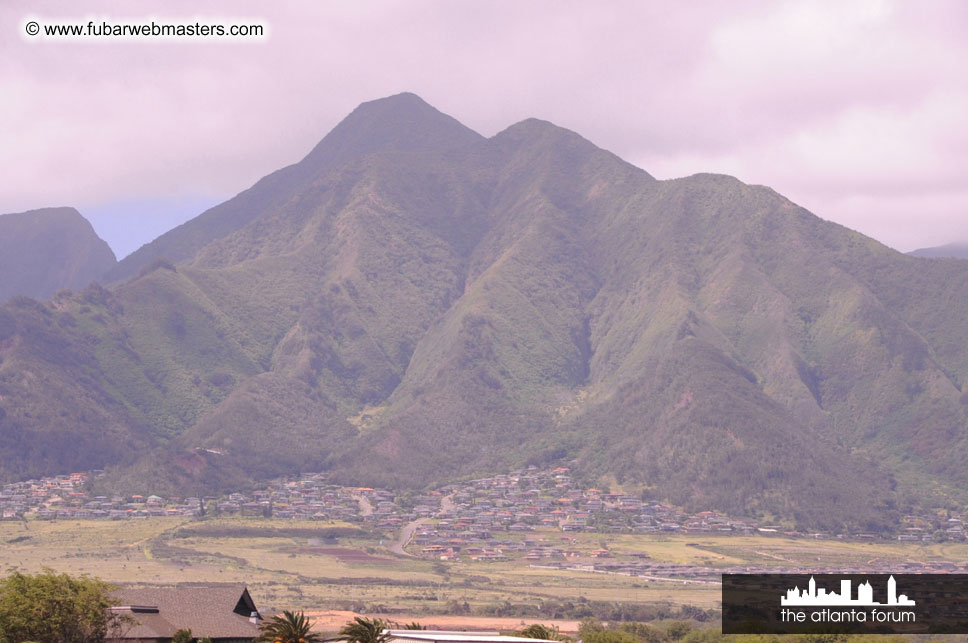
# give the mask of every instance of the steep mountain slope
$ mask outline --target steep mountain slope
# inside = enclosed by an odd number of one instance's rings
[[[116,264],[116,258],[106,242],[99,238],[88,221],[72,208],[49,208],[20,213],[0,215],[0,304],[16,294],[44,300],[60,289],[79,289],[98,279]]]
[[[130,367],[110,373],[98,359],[100,336],[116,336],[124,346],[114,317],[120,312],[111,294],[94,285],[76,296],[60,295],[45,305],[25,297],[15,297],[0,309],[0,471],[4,480],[29,478],[49,472],[96,466],[110,462],[129,463],[135,460],[135,453],[149,446],[142,436],[151,428],[138,422],[138,416],[119,393],[117,385],[136,371]]]
[[[9,477],[60,467],[111,466],[108,484],[138,488],[225,489],[295,470],[329,470],[346,482],[416,486],[511,466],[576,458],[585,475],[606,475],[687,506],[783,518],[805,526],[879,528],[912,504],[957,501],[967,482],[968,269],[959,262],[910,258],[811,214],[770,190],[712,174],[661,182],[573,133],[532,118],[485,140],[410,94],[363,104],[303,159],[142,249],[115,276],[135,275],[107,290],[95,288],[42,305],[8,305],[0,322],[0,434],[19,436],[0,447],[0,476]],[[69,417],[81,435],[104,423],[118,428],[110,447],[64,454],[56,463],[14,456],[52,438],[51,416]],[[27,373],[68,394],[47,406]],[[73,370],[61,368],[46,345],[68,346]],[[48,339],[30,339],[39,324]]]
[[[161,236],[120,261],[106,277],[111,281],[129,278],[158,258],[179,262],[190,258],[211,242],[226,236],[264,215],[283,209],[290,216],[314,205],[292,201],[293,197],[305,190],[315,191],[314,182],[324,177],[328,172],[372,153],[404,149],[418,145],[423,149],[440,151],[460,147],[482,138],[452,118],[442,114],[411,93],[394,96],[392,101],[373,101],[361,104],[331,132],[300,162],[270,174],[242,193]]]

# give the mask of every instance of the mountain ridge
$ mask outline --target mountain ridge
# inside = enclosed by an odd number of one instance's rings
[[[907,253],[911,256],[929,258],[945,258],[968,259],[968,242],[954,242],[939,246],[920,248]]]
[[[84,428],[109,416],[131,447],[73,464],[109,468],[104,485],[206,490],[235,488],[288,471],[326,470],[347,483],[418,487],[496,469],[577,458],[586,476],[605,476],[683,505],[780,518],[807,527],[877,529],[916,504],[961,502],[968,462],[968,330],[962,328],[968,300],[968,271],[960,264],[907,257],[843,227],[822,220],[770,189],[712,173],[661,182],[569,130],[529,118],[486,140],[409,94],[361,105],[302,160],[185,225],[203,229],[197,238],[177,231],[124,267],[115,285],[59,298],[36,311],[7,306],[0,317],[0,389],[7,409],[0,434],[22,436],[0,446],[0,475],[12,475],[11,452],[47,439],[20,376],[28,370],[60,382],[56,355],[23,339],[39,323],[60,342],[90,346],[77,356],[98,395],[49,402],[48,416],[63,413]]]
[[[104,278],[112,282],[132,277],[142,268],[159,259],[178,262],[188,259],[204,246],[239,229],[275,208],[285,207],[285,197],[272,197],[279,194],[285,195],[303,188],[336,164],[345,163],[376,152],[421,144],[444,150],[451,146],[446,141],[459,138],[464,141],[483,138],[450,117],[439,112],[414,94],[403,93],[388,98],[361,104],[328,134],[300,161],[271,173],[246,190],[166,233],[124,258]],[[401,131],[406,132],[407,136],[391,137],[387,135]],[[395,117],[387,120],[387,114]],[[423,138],[428,133],[435,135]]]
[[[99,237],[92,226],[76,209],[68,207],[53,207],[0,215],[0,304],[16,294],[44,300],[60,289],[79,289],[98,279],[116,264],[116,258],[108,244]]]

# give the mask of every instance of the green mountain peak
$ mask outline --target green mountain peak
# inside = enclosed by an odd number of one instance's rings
[[[962,262],[933,262],[906,257],[846,228],[822,220],[771,190],[710,173],[662,182],[566,129],[530,118],[486,140],[409,93],[362,104],[300,161],[165,235],[120,263],[110,288],[95,287],[42,304],[17,300],[0,309],[0,473],[6,479],[74,469],[109,467],[105,485],[150,490],[228,490],[291,471],[329,471],[337,480],[372,485],[419,487],[484,472],[569,460],[584,477],[602,476],[689,507],[776,518],[807,527],[877,529],[915,505],[963,503],[968,457],[968,274]],[[46,382],[41,395],[31,377]]]

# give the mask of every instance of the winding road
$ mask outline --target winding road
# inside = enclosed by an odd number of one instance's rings
[[[401,528],[398,538],[387,547],[391,552],[398,555],[408,557],[416,557],[405,551],[405,547],[409,543],[417,529],[422,525],[430,522],[430,518],[419,518],[407,524]],[[452,499],[453,493],[441,498],[441,512],[452,512],[456,507]]]
[[[408,557],[416,557],[412,554],[406,552],[404,548],[409,542],[413,535],[420,525],[430,522],[428,518],[421,518],[407,524],[402,528],[398,537],[394,542],[389,545],[389,550],[395,554]]]

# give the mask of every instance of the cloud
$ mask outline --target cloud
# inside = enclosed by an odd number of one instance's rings
[[[662,178],[709,170],[731,173],[748,182],[767,184],[827,217],[904,248],[968,237],[968,218],[957,195],[968,182],[966,124],[968,82],[961,68],[968,55],[968,6],[960,2],[711,2],[679,3],[620,1],[602,4],[564,0],[435,2],[431,0],[268,4],[217,0],[205,4],[177,0],[133,4],[113,1],[89,2],[79,11],[73,2],[8,2],[0,7],[0,30],[19,36],[0,39],[0,121],[6,140],[0,151],[0,212],[61,204],[102,212],[97,228],[130,225],[128,203],[198,203],[231,196],[273,170],[296,161],[359,102],[408,90],[488,136],[530,115],[544,118],[576,131]],[[252,18],[268,24],[270,37],[256,44],[96,43],[33,43],[18,34],[28,13],[43,19]],[[898,234],[920,219],[915,236]],[[905,216],[899,203],[922,209]],[[889,217],[864,216],[864,211],[894,213]]]
[[[833,219],[902,249],[968,238],[968,218],[961,195],[968,184],[965,110],[968,105],[968,84],[958,62],[968,57],[963,19],[960,30],[951,26],[952,20],[966,17],[963,8],[950,3],[846,3],[789,2],[723,22],[709,34],[709,54],[690,79],[695,96],[717,97],[709,119],[695,119],[700,135],[682,139],[681,146],[635,151],[629,156],[663,178],[707,170],[734,174],[747,181],[770,185],[824,217]]]

